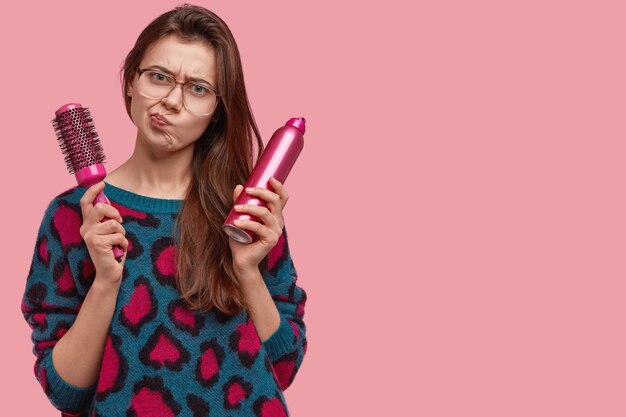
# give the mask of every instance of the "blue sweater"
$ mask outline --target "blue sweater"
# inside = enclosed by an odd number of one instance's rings
[[[79,201],[85,191],[84,187],[75,187],[54,198],[47,209],[40,227],[22,303],[22,312],[32,330],[33,352],[36,357],[34,372],[50,402],[65,415],[110,417],[125,416],[147,417],[254,416],[289,416],[283,392],[292,382],[303,360],[307,345],[303,319],[306,294],[296,283],[297,277],[288,247],[286,229],[277,244],[268,255],[268,271],[262,275],[281,315],[280,327],[270,338],[262,342],[247,312],[230,317],[214,310],[204,313],[187,308],[175,286],[174,243],[173,234],[175,219],[183,201],[149,198],[106,184],[105,193],[111,202],[120,212],[130,245],[115,309],[106,341],[98,383],[86,388],[73,386],[62,379],[53,367],[52,348],[72,325],[95,276],[95,271],[86,246],[79,233],[82,218]]]

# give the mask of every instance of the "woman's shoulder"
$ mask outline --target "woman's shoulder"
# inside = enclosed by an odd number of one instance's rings
[[[57,205],[62,202],[76,204],[80,205],[80,200],[83,195],[87,189],[84,186],[76,185],[71,188],[65,190],[56,194],[50,201],[50,205]]]
[[[82,224],[82,213],[80,205],[80,200],[86,189],[80,186],[74,186],[61,192],[57,192],[55,196],[50,200],[41,219],[39,227],[37,248],[44,253],[49,250],[54,251],[59,251],[73,248],[81,246],[83,242],[79,230]]]
[[[53,216],[58,210],[63,208],[72,210],[80,215],[81,212],[80,207],[80,200],[87,188],[77,185],[58,193],[49,201],[45,215],[46,217]]]

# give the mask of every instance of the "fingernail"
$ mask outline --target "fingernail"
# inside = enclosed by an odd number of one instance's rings
[[[236,224],[240,224],[243,222],[240,220],[234,220],[234,223]]]
[[[254,190],[254,188],[252,187],[247,187],[246,190],[248,192],[250,192]]]
[[[235,205],[234,208],[236,209],[240,209],[244,206],[240,205]]]

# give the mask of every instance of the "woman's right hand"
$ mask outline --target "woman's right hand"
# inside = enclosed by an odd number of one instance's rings
[[[122,218],[117,209],[109,205],[101,203],[93,204],[96,197],[104,188],[104,182],[100,182],[87,189],[80,201],[83,223],[80,229],[80,233],[86,244],[96,271],[96,279],[108,283],[119,285],[121,282],[124,264],[127,255],[128,241],[125,237],[125,229],[121,226]],[[113,247],[119,245],[124,251],[124,255],[120,262],[116,261],[113,251]],[[109,219],[103,221],[104,217]]]

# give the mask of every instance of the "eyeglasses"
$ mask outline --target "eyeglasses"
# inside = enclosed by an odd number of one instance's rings
[[[215,109],[220,96],[215,88],[209,84],[190,81],[183,83],[179,82],[172,76],[153,69],[144,69],[138,68],[137,71],[139,75],[137,83],[137,90],[139,94],[147,98],[160,100],[170,94],[177,85],[181,85],[183,94],[183,105],[189,111],[197,115],[210,115]]]

